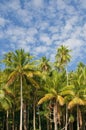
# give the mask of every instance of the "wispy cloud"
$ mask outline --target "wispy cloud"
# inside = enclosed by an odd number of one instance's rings
[[[86,44],[85,46],[86,38],[86,13],[85,15],[86,7],[86,1],[84,0],[75,1],[75,0],[72,1],[60,0],[47,1],[43,0],[32,0],[28,1],[26,0],[21,2],[20,0],[14,0],[16,1],[11,0],[7,1],[7,0],[2,1],[4,2],[0,2],[0,38],[1,50],[1,54],[6,51],[10,50],[14,50],[18,48],[23,48],[27,51],[29,51],[36,56],[40,56],[45,55],[48,57],[53,61],[55,57],[56,52],[56,48],[62,44],[67,45],[70,49],[74,50],[72,52],[72,59],[73,63],[77,62],[81,59],[82,60],[83,59],[85,54],[86,54],[85,50]]]

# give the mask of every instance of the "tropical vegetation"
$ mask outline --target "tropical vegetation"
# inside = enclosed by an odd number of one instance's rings
[[[75,70],[72,70],[68,69],[68,65],[71,60],[71,50],[67,47],[63,45],[62,45],[57,48],[57,50],[54,62],[52,62],[45,56],[44,56],[39,59],[37,61],[35,56],[34,58],[29,52],[26,52],[22,49],[11,51],[5,54],[0,62],[0,130],[86,130],[86,66],[84,63],[80,62],[77,66]]]

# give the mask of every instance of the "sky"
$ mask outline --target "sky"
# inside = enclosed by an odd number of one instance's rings
[[[10,51],[14,51],[17,49],[23,48],[25,51],[29,52],[37,58],[39,59],[40,57],[45,56],[49,58],[52,63],[55,59],[55,57],[57,49],[60,45],[64,45],[68,47],[68,48],[72,50],[71,54],[72,58],[70,63],[69,66],[70,69],[74,69],[78,63],[78,62],[82,61],[82,62],[86,63],[86,0],[0,0],[0,59],[2,58],[4,54]]]

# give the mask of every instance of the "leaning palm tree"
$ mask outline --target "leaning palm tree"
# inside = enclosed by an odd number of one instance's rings
[[[6,67],[5,71],[8,73],[9,73],[8,81],[7,82],[6,86],[8,86],[13,83],[13,82],[19,78],[20,80],[20,105],[21,103],[20,108],[20,130],[22,130],[22,117],[23,97],[22,91],[23,85],[23,78],[26,78],[26,76],[28,80],[34,84],[36,83],[33,79],[33,74],[35,74],[34,67],[34,65],[32,61],[30,60],[32,60],[32,56],[28,53],[24,52],[24,50],[22,49],[18,50],[14,51],[16,52],[10,52],[5,55],[3,62],[5,63]]]

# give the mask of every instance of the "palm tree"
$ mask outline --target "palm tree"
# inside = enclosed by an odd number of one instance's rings
[[[69,61],[70,63],[71,55],[70,54],[71,50],[67,49],[69,48],[63,45],[62,45],[57,49],[57,53],[55,57],[56,59],[55,66],[59,71],[63,71],[65,68],[66,66],[66,70],[67,82],[67,87],[68,85],[68,76],[67,65]],[[65,130],[67,130],[67,122],[68,116],[67,103],[66,106],[66,121]]]
[[[70,52],[72,50],[67,49],[69,48],[63,45],[62,45],[58,48],[57,49],[57,53],[55,57],[56,59],[55,63],[55,67],[59,70],[63,70],[67,65],[69,61],[70,62],[71,57]]]
[[[40,61],[39,69],[43,72],[48,72],[51,68],[50,64],[49,59],[48,59],[44,56],[43,56]]]
[[[5,83],[6,83],[7,76],[3,70],[1,73],[0,71],[0,107],[6,111],[6,126],[7,130],[9,129],[8,124],[8,112],[9,110],[12,106],[12,101],[13,95],[11,90],[7,87],[5,87]]]
[[[1,71],[0,74],[0,104],[2,107],[3,108],[6,110],[7,110],[11,107],[12,103],[11,100],[12,102],[11,98],[13,94],[12,93],[12,92],[9,87],[5,87],[5,83],[6,83],[7,76],[4,71]]]
[[[28,53],[24,52],[24,50],[22,49],[18,50],[14,51],[16,52],[10,52],[5,55],[3,62],[5,63],[6,67],[6,71],[9,72],[10,72],[9,75],[8,81],[6,85],[7,86],[8,86],[14,82],[14,81],[18,79],[19,76],[20,82],[20,105],[21,103],[20,108],[20,130],[22,130],[22,111],[23,107],[22,109],[23,103],[23,96],[22,92],[23,84],[23,78],[26,78],[27,77],[29,81],[34,83],[33,84],[37,83],[33,80],[32,76],[33,78],[33,74],[35,74],[34,67],[34,66],[31,60],[32,60],[32,56]]]
[[[71,99],[68,104],[68,109],[70,109],[76,106],[77,106],[77,130],[79,130],[79,123],[81,127],[82,123],[81,122],[83,121],[80,120],[79,122],[79,117],[81,120],[80,116],[81,118],[81,114],[79,106],[82,105],[86,105],[86,87],[85,86],[86,84],[83,83],[86,83],[86,82],[83,81],[86,80],[85,78],[84,80],[84,76],[86,76],[86,74],[84,72],[86,71],[85,68],[84,64],[80,63],[78,66],[78,67],[75,73],[72,73],[71,81],[74,85],[75,87],[73,89],[74,94],[71,96]]]
[[[60,125],[60,110],[59,112],[60,105],[63,105],[64,103],[64,99],[62,95],[61,94],[63,87],[63,85],[61,83],[61,77],[62,75],[58,73],[56,73],[58,72],[54,70],[51,75],[50,77],[47,77],[46,82],[47,82],[45,86],[47,87],[45,87],[46,93],[44,96],[45,97],[43,97],[39,100],[38,104],[40,104],[46,101],[50,101],[49,100],[53,103],[53,114],[54,126],[55,130],[59,129],[57,127],[57,121]]]

